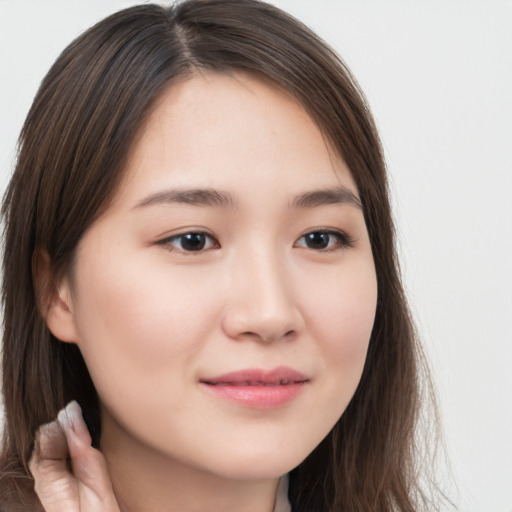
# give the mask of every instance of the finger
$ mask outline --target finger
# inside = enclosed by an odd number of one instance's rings
[[[58,421],[66,438],[74,476],[79,482],[79,490],[82,510],[87,510],[84,501],[93,510],[92,506],[102,506],[101,510],[115,511],[119,510],[114,494],[106,462],[101,452],[91,446],[91,438],[82,416],[81,409],[77,402],[72,401],[58,414]]]
[[[34,489],[44,507],[47,512],[71,512],[80,510],[78,502],[74,497],[78,495],[76,481],[69,472],[68,461],[69,450],[64,432],[58,422],[54,422],[41,426],[36,435],[36,440],[33,454],[29,462],[29,468],[35,480]]]
[[[64,432],[57,421],[53,421],[40,427],[36,435],[36,440],[34,450],[37,457],[42,460],[66,460],[69,454],[67,442]]]

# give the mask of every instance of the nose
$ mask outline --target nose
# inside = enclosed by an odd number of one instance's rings
[[[230,338],[238,340],[249,339],[264,343],[271,343],[279,340],[295,338],[302,330],[304,325],[303,318],[297,303],[297,297],[295,293],[292,273],[286,269],[286,262],[272,251],[266,251],[243,256],[237,262],[231,266],[228,281],[229,285],[228,301],[223,320],[223,330]]]

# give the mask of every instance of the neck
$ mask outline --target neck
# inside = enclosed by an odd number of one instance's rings
[[[278,479],[240,480],[221,476],[209,471],[189,465],[185,462],[176,460],[131,437],[112,421],[103,422],[102,431],[101,449],[106,459],[115,492],[123,512],[203,512],[210,509],[219,512],[273,512]]]

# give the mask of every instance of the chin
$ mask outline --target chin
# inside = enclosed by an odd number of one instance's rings
[[[301,463],[309,454],[302,451],[298,452],[288,452],[284,450],[270,452],[260,449],[257,453],[249,454],[236,454],[230,453],[228,458],[224,461],[217,461],[215,472],[223,477],[235,480],[265,480],[278,478],[289,472]]]

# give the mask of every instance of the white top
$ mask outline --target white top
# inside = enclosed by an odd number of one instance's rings
[[[288,473],[280,479],[277,490],[275,503],[273,512],[291,512],[291,506],[288,499]]]

